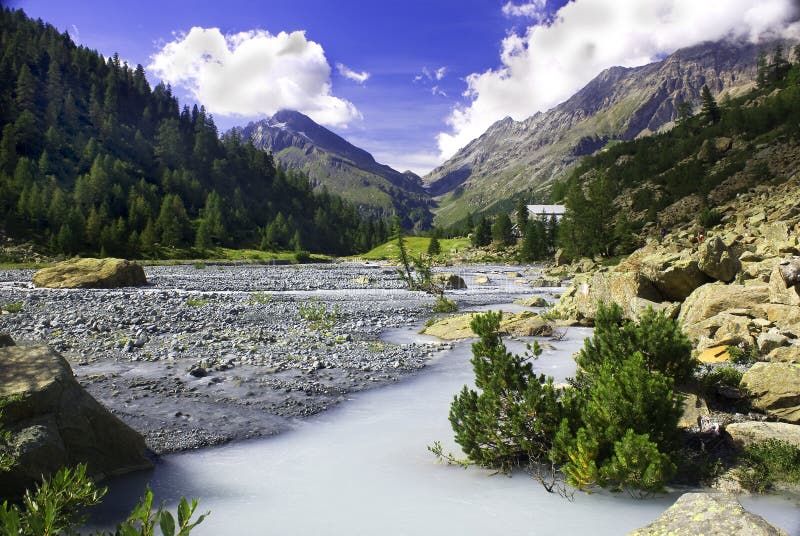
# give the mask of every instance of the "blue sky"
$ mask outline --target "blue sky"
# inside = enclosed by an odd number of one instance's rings
[[[766,32],[798,32],[798,9],[793,0],[571,0],[519,0],[515,2],[486,0],[306,0],[302,2],[225,0],[214,2],[162,1],[143,0],[136,2],[19,0],[11,3],[69,33],[81,44],[107,55],[117,52],[130,63],[145,65],[152,84],[166,78],[184,103],[205,103],[221,130],[267,116],[282,107],[299,109],[397,169],[425,173],[507,114],[519,120],[561,102],[606,68],[615,65],[640,65],[701,40],[732,36],[754,40]]]

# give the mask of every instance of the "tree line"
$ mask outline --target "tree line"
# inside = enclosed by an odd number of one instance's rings
[[[305,175],[276,166],[273,158],[233,132],[220,138],[213,119],[202,106],[180,106],[169,85],[161,83],[151,89],[141,65],[132,68],[115,55],[109,58],[74,43],[68,35],[39,20],[31,20],[20,10],[3,9],[0,13],[2,54],[0,66],[0,221],[10,236],[29,238],[48,247],[53,253],[74,254],[78,253],[154,257],[172,248],[194,248],[200,252],[216,246],[308,250],[338,254],[365,251],[389,237],[386,222],[366,219],[352,205],[323,190],[315,193]]]

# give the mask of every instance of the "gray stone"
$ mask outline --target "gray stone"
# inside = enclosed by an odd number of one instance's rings
[[[730,436],[732,441],[737,447],[742,448],[752,444],[770,439],[775,439],[788,442],[800,448],[800,425],[777,422],[755,421],[749,421],[745,422],[728,424],[725,429]]]
[[[757,340],[758,349],[762,355],[770,354],[775,349],[784,346],[788,343],[788,339],[786,336],[774,331],[768,331],[758,335]]]
[[[732,250],[718,237],[715,236],[703,242],[698,249],[698,267],[700,271],[713,278],[725,282],[729,282],[733,280],[738,272],[741,268],[741,263]]]
[[[726,493],[685,493],[673,505],[651,524],[630,533],[631,536],[657,535],[662,536],[734,536],[787,536],[785,532],[775,527],[759,516],[744,509],[734,495]]]
[[[740,386],[749,391],[752,397],[752,406],[781,420],[795,424],[800,423],[800,365],[788,363],[767,363],[759,362],[752,366],[743,376]]]

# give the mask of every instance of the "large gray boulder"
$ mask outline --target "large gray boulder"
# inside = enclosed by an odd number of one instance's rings
[[[800,425],[777,422],[753,421],[728,424],[725,429],[733,442],[737,447],[742,448],[760,442],[772,439],[784,441],[800,448]]]
[[[728,285],[721,283],[705,284],[696,290],[683,302],[678,319],[680,324],[685,327],[697,324],[721,313],[732,310],[752,310],[769,302],[769,289],[767,285]]]
[[[54,473],[59,467],[87,463],[87,473],[95,479],[153,467],[147,455],[143,437],[125,424],[89,395],[76,381],[69,365],[63,357],[45,346],[8,346],[0,349],[0,397],[8,401],[3,411],[3,427],[12,432],[11,440],[5,448],[13,459],[11,471],[0,473],[0,489],[6,497],[17,496],[47,475]]]
[[[38,271],[33,275],[33,282],[36,287],[53,288],[111,288],[146,285],[147,281],[143,268],[139,264],[122,259],[110,258],[99,259],[91,258],[72,259]]]
[[[769,279],[770,299],[771,303],[796,306],[800,305],[800,289],[795,285],[788,287],[782,271],[785,265],[779,264],[774,267]]]
[[[700,271],[714,279],[726,282],[732,281],[741,267],[741,263],[733,251],[718,237],[714,236],[703,242],[698,249],[698,267]]]
[[[662,536],[734,536],[786,536],[785,532],[775,527],[759,516],[744,509],[734,495],[726,493],[685,493],[673,505],[651,524],[630,533],[633,536],[657,535]]]
[[[747,390],[752,397],[751,403],[754,408],[758,409],[783,421],[796,424],[800,423],[800,365],[789,363],[760,362],[753,365],[742,377],[740,387]]]

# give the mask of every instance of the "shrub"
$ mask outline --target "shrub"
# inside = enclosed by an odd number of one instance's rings
[[[94,482],[86,476],[86,465],[78,465],[75,469],[61,468],[51,479],[45,479],[35,491],[28,490],[19,504],[10,504],[6,501],[0,504],[0,534],[7,536],[20,534],[38,536],[61,534],[76,534],[72,528],[85,522],[87,518],[83,513],[87,507],[99,504],[106,492],[107,488],[98,488]],[[117,527],[114,534],[120,536],[155,536],[155,526],[158,522],[162,536],[188,536],[193,529],[204,520],[208,513],[201,515],[193,523],[192,518],[197,506],[196,499],[189,503],[184,497],[179,500],[177,524],[174,516],[161,505],[154,512],[152,507],[153,495],[148,487],[143,497],[126,520]]]
[[[707,229],[712,227],[720,223],[722,219],[722,214],[718,210],[714,209],[709,209],[708,207],[704,207],[699,214],[698,217],[699,224],[703,227]]]
[[[769,439],[746,447],[741,457],[744,464],[738,468],[735,474],[741,485],[750,491],[760,493],[772,488],[776,482],[783,482],[794,484],[800,483],[800,448],[785,441],[774,439]]]
[[[311,255],[308,251],[302,250],[294,252],[293,256],[296,264],[303,264],[311,262]]]
[[[472,345],[472,363],[476,378],[475,383],[480,392],[464,386],[451,405],[449,417],[457,442],[472,461],[480,465],[506,471],[518,464],[545,459],[560,419],[557,391],[551,379],[535,375],[529,362],[524,358],[507,352],[498,332],[502,313],[490,312],[473,317],[470,327],[481,339]],[[535,343],[531,352],[537,357],[542,351]]]
[[[195,269],[203,269],[207,268],[207,265],[205,263],[199,262],[195,262],[193,265]]]
[[[731,346],[727,349],[729,356],[729,361],[735,364],[749,364],[757,361],[758,355],[758,351],[755,347],[745,348],[738,346]]]
[[[321,303],[316,300],[310,300],[307,302],[299,305],[299,313],[300,317],[308,322],[311,329],[318,330],[330,330],[335,324],[340,311],[335,307],[331,311],[325,303]]]
[[[456,302],[447,298],[442,295],[439,295],[436,300],[433,307],[433,312],[438,313],[449,313],[454,312],[458,310],[458,306]]]
[[[23,302],[12,302],[6,304],[1,308],[10,313],[19,313],[23,308]]]
[[[716,393],[718,387],[726,386],[724,387],[738,388],[742,378],[743,373],[732,367],[720,367],[703,374],[700,379],[701,385],[705,393]]]
[[[209,303],[208,299],[189,297],[185,302],[188,307],[202,307]]]

